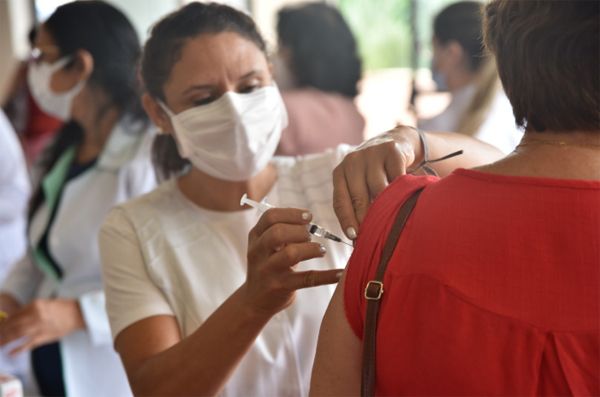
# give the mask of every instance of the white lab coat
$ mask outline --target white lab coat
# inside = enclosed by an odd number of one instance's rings
[[[86,325],[86,329],[72,333],[60,341],[65,387],[68,396],[126,396],[131,394],[124,370],[118,356],[114,350],[105,307],[97,239],[98,232],[105,216],[114,205],[151,190],[156,184],[155,174],[150,161],[151,133],[120,123],[114,129],[96,164],[78,176],[68,181],[64,188],[48,238],[49,250],[63,271],[63,277],[60,281],[51,273],[40,268],[27,255],[14,267],[1,289],[12,295],[24,304],[35,298],[61,297],[78,299]],[[48,207],[43,203],[32,219],[28,235],[31,246],[36,246],[40,240],[50,216]]]
[[[30,184],[24,155],[16,134],[9,121],[2,110],[0,110],[0,285],[15,262],[24,255],[26,248],[26,237],[25,230],[27,205],[30,193]],[[28,353],[15,358],[10,357],[8,353],[15,345],[10,345],[0,348],[0,374],[4,373],[17,376],[23,380],[27,389],[28,383]]]

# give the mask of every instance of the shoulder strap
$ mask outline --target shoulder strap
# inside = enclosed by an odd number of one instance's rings
[[[375,279],[368,282],[365,289],[364,295],[367,302],[367,308],[363,336],[362,378],[361,387],[361,395],[365,397],[374,395],[376,356],[376,333],[378,316],[381,299],[384,292],[383,283],[384,275],[389,261],[393,253],[405,224],[416,204],[417,200],[423,189],[421,188],[413,193],[400,209],[393,224],[383,249],[380,261],[376,270]]]

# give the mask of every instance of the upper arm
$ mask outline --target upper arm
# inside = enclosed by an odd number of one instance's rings
[[[344,294],[345,274],[338,285],[326,312],[320,330],[315,361],[313,367],[310,394],[314,396],[326,395],[331,396],[337,395],[344,396],[359,395],[361,378],[361,342],[349,325],[345,315],[344,306]]]
[[[115,336],[115,350],[119,353],[130,382],[132,388],[136,389],[136,375],[140,369],[147,360],[177,344],[181,339],[180,331],[176,320],[174,316],[166,315],[158,315],[142,319],[132,324],[124,329]]]
[[[119,334],[122,330],[136,322],[149,317],[159,315],[175,315],[164,293],[154,282],[150,276],[134,227],[123,209],[117,208],[110,212],[100,232],[99,241],[107,312],[114,337]]]

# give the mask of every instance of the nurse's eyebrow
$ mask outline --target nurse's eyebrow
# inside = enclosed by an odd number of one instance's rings
[[[243,80],[261,72],[262,72],[262,70],[256,69],[254,69],[240,77],[239,80]]]
[[[194,85],[185,89],[182,94],[186,94],[192,91],[197,90],[210,90],[214,88],[216,86],[209,84],[205,84],[203,85]]]

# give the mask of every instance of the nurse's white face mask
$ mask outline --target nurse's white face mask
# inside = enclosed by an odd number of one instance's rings
[[[195,167],[209,175],[218,179],[230,181],[245,181],[257,174],[266,167],[272,158],[280,140],[281,132],[287,125],[287,115],[280,93],[276,86],[267,86],[246,94],[240,94],[229,91],[212,103],[192,108],[175,115],[165,104],[159,101],[160,105],[170,117],[180,155],[190,160]]]
[[[71,118],[71,111],[73,99],[81,90],[85,84],[83,80],[78,83],[71,89],[65,92],[57,93],[53,92],[50,87],[51,80],[54,73],[66,65],[71,59],[71,57],[64,57],[51,64],[46,62],[32,63],[28,66],[28,84],[33,97],[38,105],[44,112],[61,120],[65,121]]]

